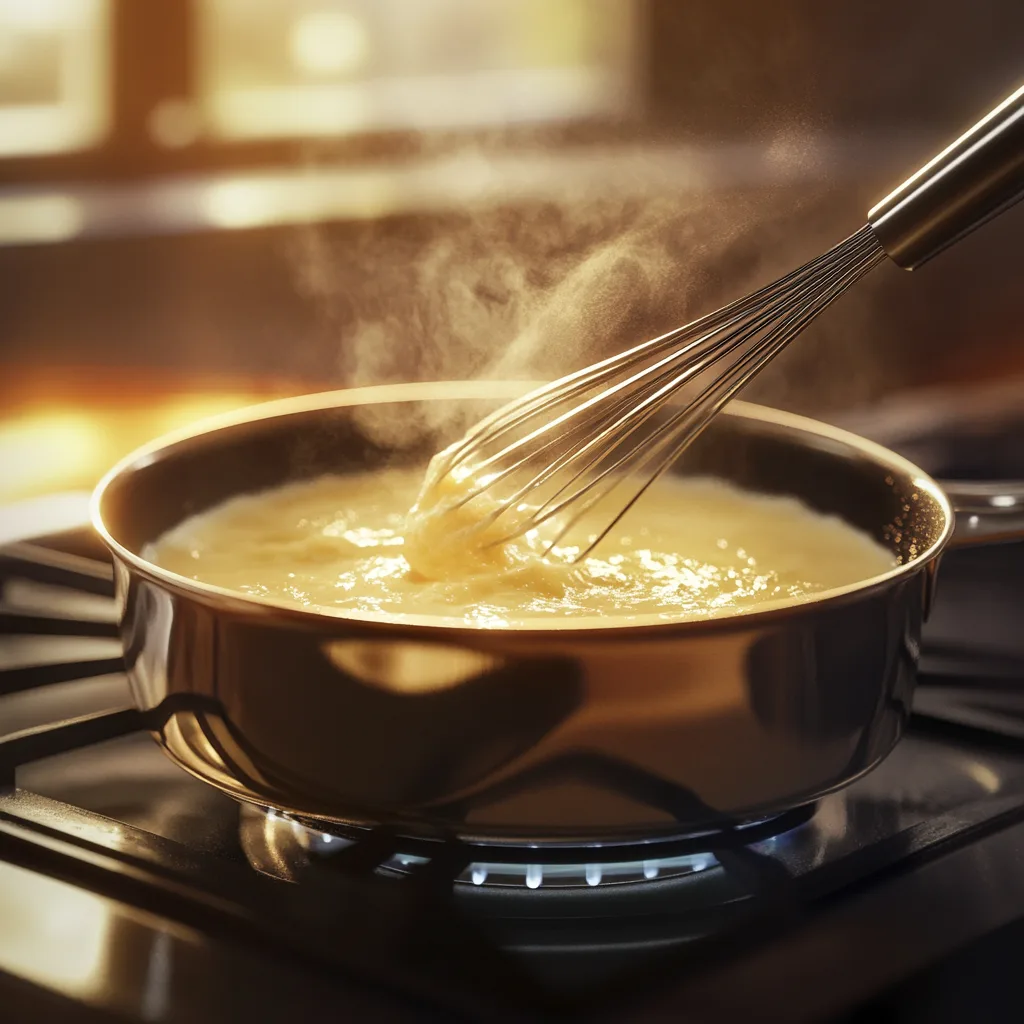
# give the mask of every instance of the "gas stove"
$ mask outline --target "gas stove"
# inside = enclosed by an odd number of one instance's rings
[[[962,648],[929,633],[916,717],[909,734],[881,767],[813,807],[729,830],[615,847],[486,847],[463,842],[415,840],[376,830],[331,833],[268,808],[243,807],[169,763],[147,733],[156,724],[131,708],[121,662],[109,566],[94,536],[75,530],[3,548],[0,631],[0,989],[11,1019],[198,1021],[337,1008],[353,1019],[759,1020],[814,1021],[845,1013],[1024,915],[1024,747],[1014,742],[1024,730],[1012,657],[969,659]],[[999,548],[995,579],[1021,579],[1024,544]],[[945,608],[972,578],[954,573]]]

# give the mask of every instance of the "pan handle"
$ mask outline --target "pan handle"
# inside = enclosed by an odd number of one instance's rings
[[[941,484],[955,511],[955,528],[950,547],[964,547],[1014,540],[1024,540],[1024,481],[979,482],[969,481],[946,481]]]

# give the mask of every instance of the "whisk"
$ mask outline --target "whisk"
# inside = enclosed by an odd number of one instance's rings
[[[1024,196],[1024,91],[1021,87],[868,212],[868,223],[824,254],[770,284],[695,321],[541,387],[481,420],[440,457],[431,475],[434,491],[449,498],[438,507],[443,516],[476,500],[483,513],[468,520],[489,547],[550,525],[543,535],[544,555],[559,545],[561,557],[571,562],[585,557],[729,401],[831,303],[885,258],[911,271]],[[564,544],[569,532],[582,521],[587,531],[580,544]]]

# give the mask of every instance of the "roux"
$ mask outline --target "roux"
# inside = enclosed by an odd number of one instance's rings
[[[147,548],[146,558],[177,574],[233,591],[312,608],[351,610],[389,617],[436,616],[484,627],[513,627],[549,620],[603,617],[620,622],[650,617],[670,621],[740,614],[781,602],[794,602],[882,574],[897,565],[893,553],[842,520],[817,513],[793,498],[755,494],[714,478],[661,478],[590,555],[571,565],[572,552],[556,548],[548,559],[541,558],[543,540],[534,531],[512,542],[489,546],[458,542],[457,531],[477,514],[465,508],[449,519],[413,508],[423,473],[389,470],[356,475],[327,476],[235,498],[182,522]]]

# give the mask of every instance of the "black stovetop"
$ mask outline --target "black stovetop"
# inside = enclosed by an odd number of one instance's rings
[[[928,673],[909,734],[881,767],[813,808],[750,828],[651,848],[642,860],[630,851],[603,849],[538,863],[453,844],[414,845],[382,832],[326,836],[286,817],[240,806],[168,762],[146,732],[146,716],[131,710],[116,635],[109,569],[91,535],[74,533],[0,551],[0,735],[16,734],[0,743],[0,997],[14,1019],[115,1019],[204,1022],[312,1011],[353,1019],[818,1020],[844,1013],[1024,915],[1024,698],[1016,582],[1024,577],[1024,544],[952,557],[923,660]],[[988,596],[981,625],[970,626],[981,593]]]

